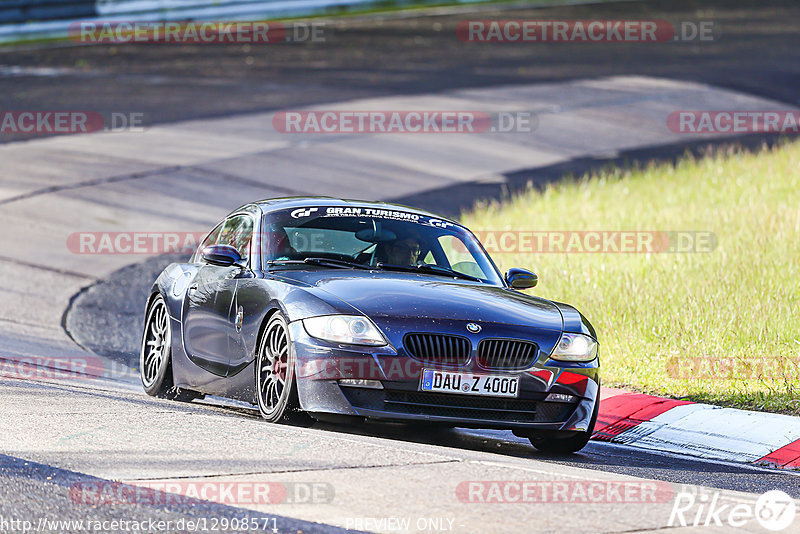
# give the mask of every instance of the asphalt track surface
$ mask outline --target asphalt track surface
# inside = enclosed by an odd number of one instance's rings
[[[93,109],[107,115],[113,112],[142,112],[146,124],[287,108],[393,94],[420,94],[467,87],[550,82],[635,74],[707,83],[796,105],[799,101],[800,73],[796,67],[800,61],[800,6],[791,0],[761,1],[678,1],[620,2],[539,9],[509,9],[481,8],[476,12],[460,10],[430,17],[370,17],[354,20],[332,20],[327,23],[324,42],[287,43],[258,46],[146,44],[123,46],[84,46],[0,48],[2,107],[9,110]],[[602,19],[665,20],[677,26],[682,22],[712,21],[714,40],[658,43],[538,43],[530,44],[464,43],[455,37],[455,28],[462,19]],[[11,141],[15,136],[4,135],[0,141]]]
[[[324,43],[259,47],[164,46],[24,48],[0,51],[0,64],[17,66],[0,77],[1,108],[6,109],[92,109],[104,112],[143,112],[147,124],[287,108],[373,96],[427,93],[458,87],[534,83],[625,74],[644,75],[703,82],[796,105],[800,100],[800,32],[800,10],[795,2],[652,2],[626,2],[607,5],[512,11],[481,11],[480,15],[445,14],[434,17],[373,19],[330,23],[330,39]],[[519,465],[522,460],[558,474],[569,468],[583,468],[614,476],[631,476],[757,494],[776,487],[800,499],[800,476],[758,468],[650,453],[612,444],[594,443],[571,458],[551,457],[534,452],[527,443],[506,432],[454,431],[424,431],[384,425],[349,426],[318,424],[311,429],[292,429],[299,433],[310,432],[319,447],[347,437],[366,448],[384,440],[452,458],[433,472],[446,477],[448,462],[496,462]],[[661,45],[466,45],[453,38],[455,25],[463,18],[654,18],[670,20],[714,20],[719,38],[709,44],[669,43]],[[130,363],[137,338],[141,296],[167,258],[157,258],[116,273],[77,295],[65,320],[82,344],[121,363]],[[31,518],[47,514],[61,518],[87,518],[87,513],[69,498],[68,488],[76,481],[103,480],[87,471],[66,469],[57,446],[33,443],[4,446],[0,452],[13,451],[19,455],[0,455],[0,515]],[[109,395],[139,405],[144,412],[172,411],[185,418],[187,413],[220,417],[219,432],[224,435],[225,424],[248,424],[256,419],[254,411],[216,405],[213,400],[184,405],[147,399],[136,393],[130,377],[104,386]],[[98,508],[97,515],[104,518],[154,517],[168,519],[202,515],[235,516],[239,509],[208,503],[198,506],[151,510]],[[85,387],[9,381],[13,388],[29,388],[32,396],[90,396]],[[46,343],[29,343],[22,337],[6,337],[3,341],[5,352],[43,353],[51,349]],[[684,147],[661,147],[633,155],[626,160],[673,158]],[[338,529],[282,517],[282,529],[318,532]],[[590,517],[575,517],[578,531],[624,531],[620,525],[595,528]],[[403,507],[375,508],[375,514],[403,514]],[[520,181],[543,171],[537,169],[520,171]],[[425,205],[427,195],[421,194],[410,204]],[[631,519],[630,530],[642,530],[646,526]],[[548,179],[556,179],[565,168],[552,169]],[[1,136],[0,143],[20,140],[11,136]],[[16,421],[10,428],[25,429],[24,421]],[[314,516],[293,510],[290,517]],[[483,190],[472,190],[473,198],[488,193]],[[172,428],[190,431],[175,420]],[[492,530],[488,525],[463,531]],[[755,146],[761,139],[748,138],[747,142]],[[558,522],[547,525],[557,531]]]
[[[90,505],[77,505],[70,493],[71,489],[81,484],[103,484],[109,481],[52,466],[0,454],[0,495],[3,501],[3,517],[9,522],[2,526],[4,532],[22,531],[26,528],[24,524],[11,520],[32,521],[32,530],[60,532],[79,531],[72,522],[87,521],[142,521],[144,526],[141,530],[154,532],[158,530],[177,531],[189,521],[200,522],[212,518],[234,520],[243,518],[242,509],[201,500],[166,502],[166,494],[163,503],[157,501],[152,504],[137,503],[124,507],[109,507],[100,510]],[[346,530],[339,528],[286,518],[273,516],[265,519],[267,524],[275,524],[285,531],[305,531],[338,533]],[[44,517],[45,511],[51,523],[39,522],[29,518]],[[108,531],[116,530],[108,527]]]

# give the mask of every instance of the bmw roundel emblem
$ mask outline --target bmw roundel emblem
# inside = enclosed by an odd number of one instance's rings
[[[468,323],[466,326],[467,330],[472,333],[477,333],[481,331],[481,326],[475,323]]]

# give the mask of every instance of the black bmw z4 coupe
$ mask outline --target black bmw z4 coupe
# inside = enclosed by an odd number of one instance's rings
[[[210,232],[187,263],[172,263],[158,276],[147,302],[140,357],[141,381],[148,394],[182,401],[212,394],[253,403],[269,422],[356,417],[361,419],[434,424],[453,427],[506,429],[529,439],[537,449],[550,452],[574,452],[585,446],[593,431],[599,407],[598,339],[591,324],[574,307],[521,293],[537,284],[537,275],[522,269],[509,269],[503,276],[473,233],[455,221],[401,205],[316,197],[266,199],[235,210]]]

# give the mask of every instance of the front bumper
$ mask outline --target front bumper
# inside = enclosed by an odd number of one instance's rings
[[[542,355],[531,368],[523,371],[488,371],[472,365],[446,370],[484,374],[520,376],[519,398],[507,398],[426,392],[420,391],[420,376],[425,364],[397,352],[392,346],[378,347],[357,347],[330,343],[309,337],[298,320],[289,326],[296,358],[296,372],[299,400],[302,407],[306,412],[340,414],[387,421],[414,421],[462,427],[533,430],[584,431],[588,429],[599,390],[599,371],[596,360],[588,364],[559,364]],[[384,389],[377,389],[339,385],[339,379],[362,379],[379,381]],[[551,392],[573,396],[572,402],[554,402],[545,399]]]

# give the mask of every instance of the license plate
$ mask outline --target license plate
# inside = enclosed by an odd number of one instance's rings
[[[501,397],[517,397],[519,388],[519,376],[482,375],[469,373],[463,373],[424,369],[420,389],[422,391]]]

